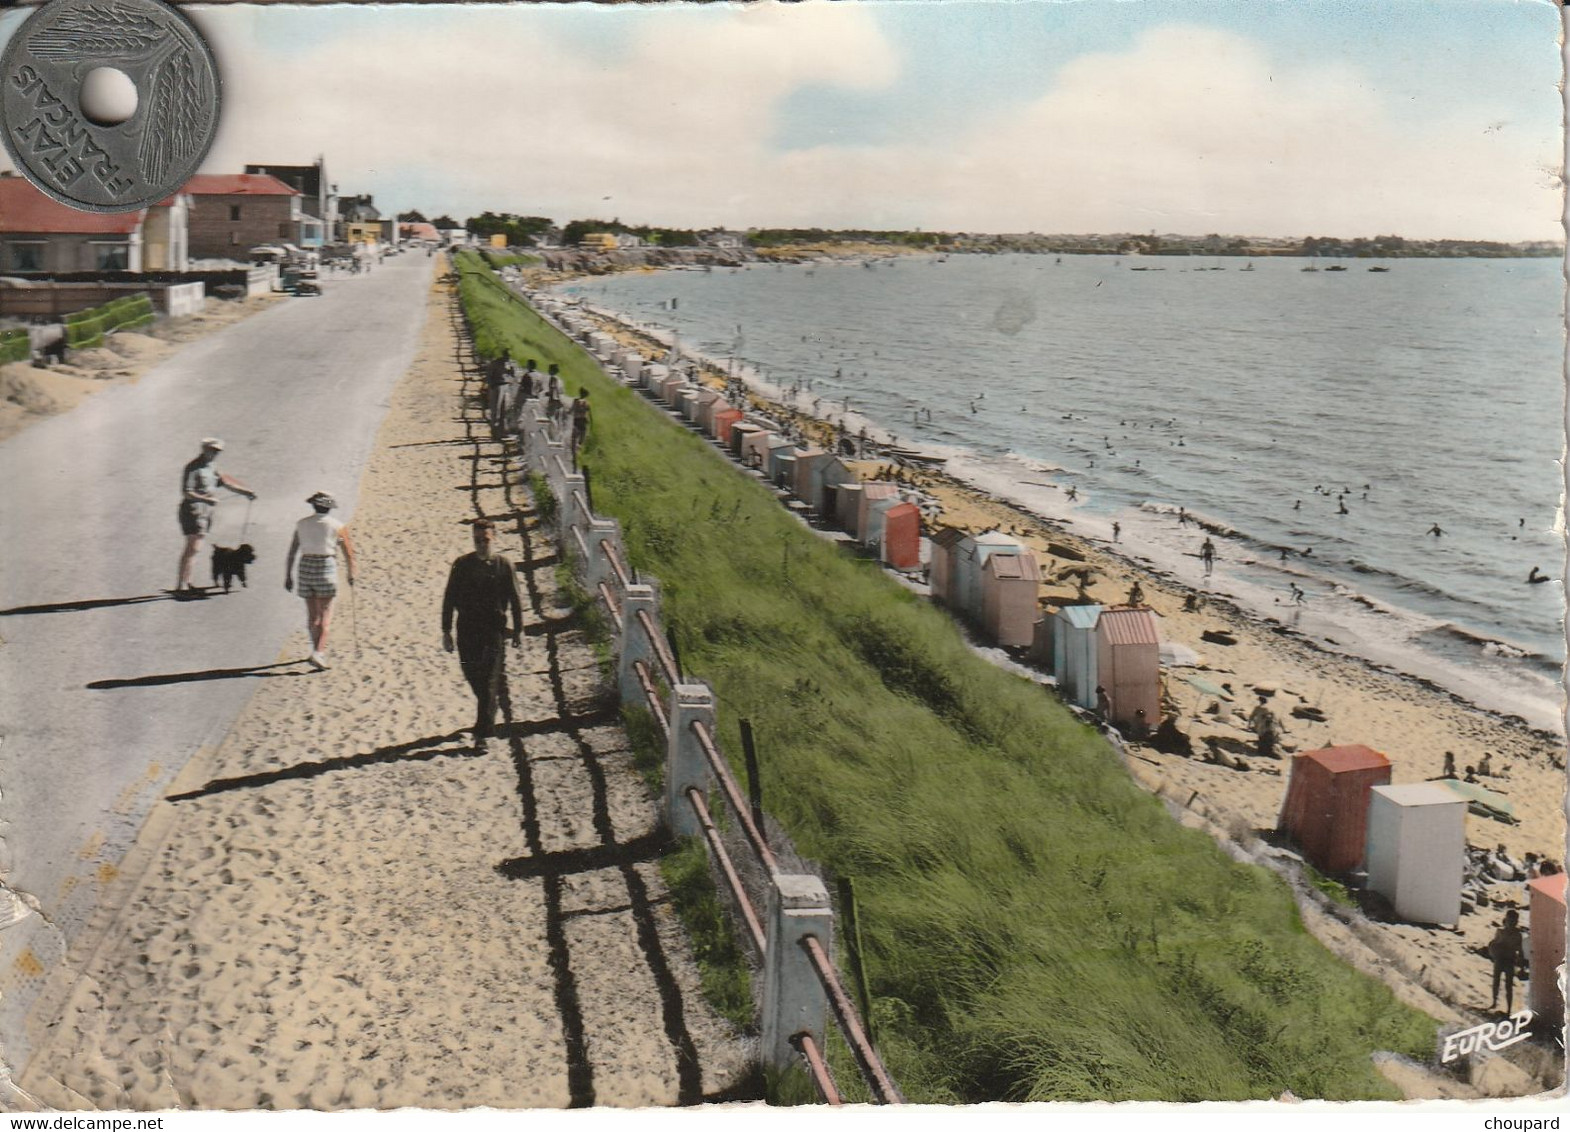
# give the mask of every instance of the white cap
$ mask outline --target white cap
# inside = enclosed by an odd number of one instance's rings
[[[202,439],[201,444],[202,448],[220,451],[224,449],[224,443],[221,439],[212,437]]]

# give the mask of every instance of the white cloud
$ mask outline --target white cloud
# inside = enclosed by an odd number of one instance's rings
[[[961,150],[972,183],[950,203],[965,224],[1009,229],[1202,231],[1531,238],[1553,237],[1559,213],[1552,181],[1533,166],[1553,154],[1503,130],[1488,130],[1485,107],[1468,117],[1401,128],[1369,80],[1337,65],[1308,62],[1272,71],[1262,51],[1243,37],[1209,29],[1170,26],[1148,34],[1127,54],[1085,56],[1063,70],[1050,94],[974,136]]]

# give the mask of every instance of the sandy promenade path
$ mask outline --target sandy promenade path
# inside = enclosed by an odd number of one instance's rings
[[[17,1083],[37,1106],[60,1108],[430,1108],[677,1104],[720,1095],[743,1077],[748,1049],[698,996],[696,968],[659,878],[657,811],[636,773],[591,651],[554,584],[555,550],[535,527],[528,496],[481,422],[473,360],[458,338],[452,290],[436,284],[413,367],[396,388],[350,519],[361,562],[360,585],[339,597],[327,671],[307,679],[264,681],[219,749],[192,762],[158,803],[78,963],[81,978],[46,990],[29,1021],[36,1051]],[[483,515],[499,522],[499,548],[519,565],[528,625],[522,650],[509,653],[505,725],[482,753],[461,732],[474,706],[454,658],[440,650],[440,599],[449,561],[470,547],[465,521]],[[279,659],[306,653],[302,626]],[[260,584],[279,585],[283,569],[273,563]]]

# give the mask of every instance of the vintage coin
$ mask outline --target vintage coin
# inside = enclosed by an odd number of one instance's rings
[[[181,187],[198,168],[213,139],[219,118],[219,82],[212,55],[204,40],[184,16],[159,0],[50,0],[16,31],[0,57],[0,116],[6,148],[18,169],[46,194],[72,207],[95,212],[125,212],[155,204]],[[110,126],[91,121],[80,106],[85,76],[101,66],[117,69],[127,76],[137,92],[136,110],[126,121]]]

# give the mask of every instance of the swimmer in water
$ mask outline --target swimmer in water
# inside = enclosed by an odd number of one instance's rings
[[[1531,570],[1526,580],[1529,584],[1538,584],[1552,581],[1552,579],[1540,573],[1539,567],[1534,565]]]
[[[1426,533],[1429,535],[1436,537],[1442,536],[1445,533],[1440,526],[1436,522]]]

